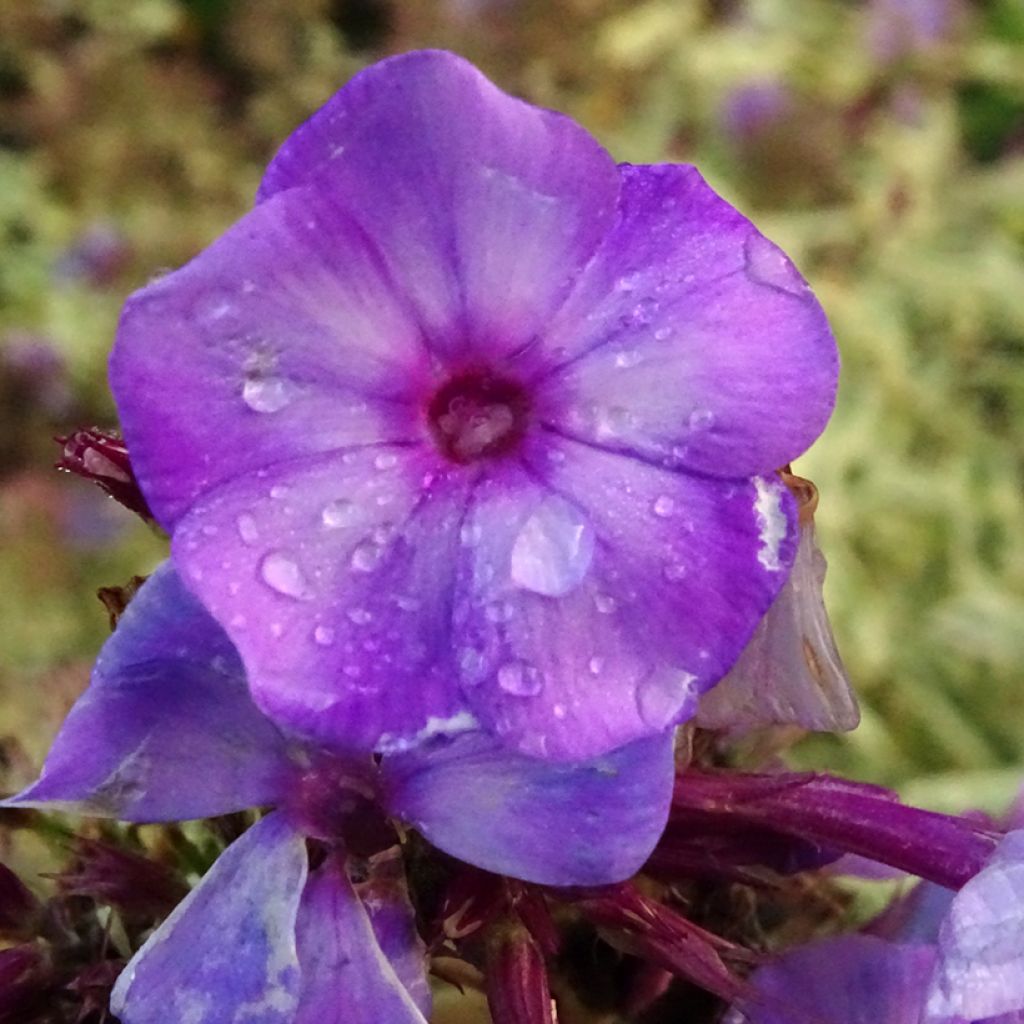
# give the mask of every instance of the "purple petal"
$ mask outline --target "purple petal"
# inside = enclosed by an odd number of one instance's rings
[[[577,764],[552,764],[506,751],[481,734],[466,735],[383,760],[388,810],[418,828],[430,842],[456,858],[495,873],[547,885],[593,885],[619,881],[639,871],[661,834],[666,821],[674,771],[672,733],[640,741],[597,759]]]
[[[826,563],[814,539],[813,524],[802,525],[796,557],[789,579],[756,630],[753,637],[728,675],[701,700],[696,722],[703,728],[742,732],[772,724],[796,724],[806,729],[830,732],[851,730],[859,723],[859,711],[852,687],[836,648],[822,594]]]
[[[796,528],[792,496],[776,479],[727,482],[668,471],[552,436],[532,451],[529,475],[508,472],[479,486],[462,531],[467,541],[453,615],[461,676],[478,718],[509,745],[532,755],[566,761],[594,756],[693,716],[698,698],[730,668],[783,583],[794,553]]]
[[[131,602],[96,663],[90,687],[72,709],[54,743],[38,782],[6,803],[10,806],[38,806],[135,821],[179,820],[217,815],[276,801],[294,777],[283,737],[252,703],[238,656],[225,634],[181,584],[169,562],[155,571]]]
[[[751,979],[757,996],[741,1007],[734,1007],[725,1018],[725,1024],[864,1024],[919,1024],[925,991],[934,960],[934,950],[927,946],[892,944],[871,936],[852,935],[820,941],[792,951],[756,972]]]
[[[261,820],[225,851],[196,888],[142,946],[118,980],[111,999],[111,1008],[127,1024],[166,1024],[169,1020],[197,1024],[293,1024],[299,993],[299,961],[296,948],[296,921],[307,872],[306,840],[277,812]]]
[[[544,344],[563,364],[546,378],[539,414],[559,429],[611,449],[629,451],[712,475],[741,476],[773,471],[803,452],[822,430],[833,408],[838,369],[837,351],[821,307],[786,256],[707,186],[694,167],[662,165],[624,168],[620,218],[545,335]]]
[[[298,922],[298,948],[302,971],[302,995],[297,1013],[288,1019],[290,1024],[426,1024],[426,1018],[412,999],[379,944],[366,912],[343,868],[332,858],[310,878],[303,896]]]
[[[973,1020],[1024,1010],[1024,830],[1007,834],[982,871],[965,884],[953,900],[947,916],[939,930],[937,965],[928,996],[927,1019],[933,1022],[956,1016]]]
[[[370,243],[341,206],[317,191],[299,189],[260,205],[185,267],[136,292],[125,307],[111,364],[111,381],[137,476],[159,522],[170,528],[199,497],[225,481],[286,460],[352,445],[418,438],[417,390],[428,371],[418,328],[397,297]]]
[[[394,280],[411,302],[432,344],[441,351],[508,352],[531,339],[545,326],[565,296],[575,272],[585,264],[612,223],[619,186],[618,172],[608,153],[567,117],[531,106],[500,91],[469,63],[449,53],[422,50],[385,60],[362,72],[288,139],[268,169],[260,189],[260,199],[308,183],[343,198],[382,253]]]
[[[435,733],[461,730],[475,725],[460,695],[450,656],[450,605],[459,520],[468,482],[457,475],[423,484],[430,465],[415,449],[391,446],[324,455],[277,467],[271,476],[252,475],[233,481],[196,506],[175,533],[173,552],[185,578],[228,631],[246,663],[253,695],[262,709],[292,729],[337,748],[390,749],[405,747]]]

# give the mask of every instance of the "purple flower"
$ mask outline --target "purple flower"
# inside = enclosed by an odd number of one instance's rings
[[[434,740],[417,750],[385,756],[342,759],[284,736],[251,702],[238,656],[226,636],[165,564],[147,581],[129,606],[97,662],[91,686],[71,711],[37,782],[3,805],[51,808],[136,821],[167,821],[212,816],[254,806],[271,806],[271,812],[233,844],[130,962],[115,989],[112,1006],[125,1024],[153,1024],[171,1019],[207,1024],[239,1020],[243,1011],[262,1023],[423,1021],[429,999],[422,950],[393,848],[398,838],[386,815],[402,819],[443,851],[482,868],[547,885],[600,884],[626,878],[640,868],[664,827],[673,781],[672,735],[643,740],[588,763],[554,765],[504,750],[481,732]]]
[[[982,870],[953,895],[927,886],[917,915],[903,924],[903,935],[852,935],[820,941],[787,953],[752,976],[755,994],[727,1017],[728,1024],[802,1024],[810,1019],[826,1024],[853,1024],[866,1020],[882,1024],[962,1024],[996,1018],[1003,1024],[1024,1022],[1024,831],[1007,834]]]
[[[693,716],[698,697],[728,670],[787,577],[797,542],[795,504],[773,471],[810,445],[830,416],[838,358],[823,312],[790,260],[686,166],[619,166],[574,122],[504,95],[461,58],[420,51],[387,60],[358,76],[290,137],[265,172],[256,208],[190,264],[135,294],[126,305],[112,361],[112,383],[139,480],[157,519],[173,534],[174,563],[241,652],[256,702],[279,722],[340,749],[398,750],[478,723],[513,749],[561,761],[594,756]]]

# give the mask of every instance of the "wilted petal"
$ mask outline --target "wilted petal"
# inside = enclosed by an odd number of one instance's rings
[[[800,539],[791,575],[733,668],[717,686],[702,698],[695,721],[700,727],[740,732],[772,724],[795,724],[810,730],[831,732],[852,730],[859,723],[859,711],[852,687],[836,648],[822,594],[826,562],[815,541],[813,523],[800,527]]]
[[[287,1024],[426,1024],[426,1020],[380,947],[369,918],[342,866],[332,858],[311,876],[303,896],[298,923],[298,948],[302,971],[302,992],[298,1010]]]
[[[417,411],[404,403],[417,394],[427,370],[418,328],[404,308],[366,238],[337,201],[313,190],[294,190],[259,206],[182,269],[159,279],[130,298],[121,319],[109,374],[135,471],[155,515],[164,526],[172,527],[197,499],[221,483],[284,461],[353,445],[419,438]]]
[[[698,698],[731,667],[785,579],[795,548],[796,520],[792,497],[776,479],[727,482],[668,471],[571,441],[550,437],[531,449],[528,473],[509,469],[478,487],[462,530],[464,549],[454,608],[455,640],[461,678],[478,719],[506,743],[532,755],[559,760],[588,758],[693,716]]]
[[[951,903],[948,914],[939,930],[937,965],[928,993],[927,1020],[937,1022],[953,1017],[975,1020],[1024,1010],[1024,831],[1015,831],[1006,836],[982,871],[964,885]]]
[[[9,806],[35,806],[135,821],[179,820],[217,815],[276,801],[294,774],[283,737],[252,703],[238,656],[224,632],[180,582],[169,562],[156,571],[131,602],[97,660],[90,687],[72,709],[54,743],[38,782],[5,803]]]
[[[692,166],[624,167],[620,218],[544,336],[544,345],[562,365],[545,377],[539,415],[557,428],[607,448],[632,452],[712,475],[739,476],[769,472],[799,455],[821,432],[832,410],[838,374],[838,354],[822,309],[791,261],[744,217],[715,194]]]
[[[326,455],[278,467],[269,477],[246,476],[220,488],[191,512],[175,534],[173,553],[183,575],[230,634],[244,660],[254,698],[267,713],[290,728],[338,749],[391,749],[412,745],[429,735],[472,727],[451,662],[450,601],[459,523],[467,482],[439,476],[422,495],[419,490],[430,467],[415,449],[387,446]]]
[[[730,1011],[724,1024],[835,1024],[919,1024],[925,991],[934,960],[934,949],[924,945],[895,945],[871,936],[851,935],[817,942],[791,951],[758,971],[750,978],[756,995]]]
[[[390,812],[418,828],[430,842],[459,859],[492,872],[543,884],[563,886],[610,883],[630,876],[642,866],[664,828],[674,773],[672,732],[640,741],[597,759],[573,764],[554,764],[508,752],[481,734],[470,734],[383,759],[386,800]]]
[[[567,292],[573,273],[586,263],[613,220],[619,184],[617,169],[608,154],[572,120],[505,95],[465,60],[449,53],[422,51],[387,59],[362,72],[287,140],[267,170],[259,195],[262,199],[302,184],[340,195],[379,248],[396,285],[406,294],[434,347],[455,353],[466,347],[497,357],[532,339],[550,319]]]
[[[118,980],[111,999],[111,1008],[125,1024],[167,1024],[168,1020],[196,1024],[294,1024],[300,981],[299,961],[296,949],[296,921],[308,869],[305,841],[277,811],[255,825],[225,851],[203,879],[135,955]]]

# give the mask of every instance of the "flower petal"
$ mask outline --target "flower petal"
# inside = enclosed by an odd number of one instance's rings
[[[298,948],[302,971],[302,994],[298,1010],[290,1024],[426,1024],[426,1018],[412,999],[379,944],[364,907],[340,864],[333,857],[311,876],[303,896],[298,922]]]
[[[732,665],[785,580],[795,547],[796,529],[792,498],[775,478],[730,483],[658,469],[632,459],[552,436],[531,453],[529,471],[515,477],[510,469],[478,486],[461,534],[466,540],[454,610],[459,668],[468,699],[484,727],[524,753],[561,761],[594,757],[634,739],[658,733],[695,714],[698,696],[721,678]]]
[[[479,732],[436,742],[416,751],[385,758],[382,767],[389,811],[415,826],[435,845],[456,858],[492,872],[546,885],[597,885],[621,881],[639,870],[659,839],[667,819],[674,774],[672,730],[660,736],[640,741],[597,759],[579,763],[553,764],[507,751]]]
[[[185,267],[158,280],[133,295],[125,306],[111,363],[111,381],[136,474],[159,522],[171,528],[198,497],[222,482],[284,460],[356,444],[420,437],[419,414],[406,404],[428,370],[418,327],[403,306],[365,235],[336,202],[313,190],[294,190],[258,207]]]
[[[292,1024],[298,1000],[300,975],[296,943],[296,921],[307,872],[306,840],[277,811],[255,825],[225,851],[203,879],[135,955],[118,980],[111,997],[111,1009],[127,1024],[166,1024],[167,1020],[199,1024]]]
[[[161,565],[135,596],[98,658],[90,687],[72,709],[54,743],[38,782],[5,803],[9,806],[35,806],[134,821],[182,820],[222,814],[275,801],[288,787],[294,771],[283,737],[252,703],[238,656],[224,632],[183,587],[169,562]]]
[[[742,476],[773,471],[803,452],[823,429],[833,407],[838,371],[837,351],[822,309],[791,262],[745,218],[715,194],[692,166],[623,166],[620,218],[544,336],[544,346],[561,365],[545,378],[538,414],[559,429],[614,450],[630,451],[714,476]]]
[[[804,1024],[811,1019],[819,1024],[861,1024],[868,1021],[889,1024],[919,1024],[925,991],[934,959],[934,949],[923,945],[897,945],[867,935],[849,935],[817,942],[795,949],[755,972],[751,980],[758,997],[729,1011],[724,1024]]]
[[[938,960],[928,995],[926,1020],[935,1022],[954,1017],[976,1020],[1024,1010],[1024,831],[1014,831],[1006,836],[984,868],[962,888],[952,901],[948,914],[939,930]]]
[[[815,542],[813,524],[802,525],[795,562],[789,579],[756,630],[749,644],[727,676],[702,698],[695,721],[702,728],[741,732],[773,724],[794,724],[810,730],[836,732],[854,729],[859,721],[859,710],[853,690],[836,647],[822,595],[826,563]]]
[[[460,694],[450,658],[450,591],[466,482],[458,475],[437,478],[421,493],[429,466],[416,449],[386,446],[320,456],[285,464],[264,477],[248,476],[223,487],[195,507],[176,532],[173,551],[184,577],[230,634],[245,662],[254,699],[268,714],[291,729],[337,749],[392,749],[406,746],[435,733],[461,730],[475,725]]]
[[[448,52],[420,51],[384,60],[358,75],[286,141],[268,169],[259,192],[261,199],[307,183],[342,196],[384,255],[389,270],[417,311],[421,323],[436,350],[453,354],[468,348],[496,355],[531,340],[561,303],[576,271],[585,265],[613,221],[619,185],[618,171],[608,154],[572,120],[505,95],[466,61]]]

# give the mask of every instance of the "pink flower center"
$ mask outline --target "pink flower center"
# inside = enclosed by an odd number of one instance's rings
[[[525,432],[529,416],[529,400],[526,392],[520,383],[480,370],[470,370],[457,375],[444,384],[433,397],[427,411],[429,425],[439,449],[450,460],[462,464],[505,454],[517,445]]]

